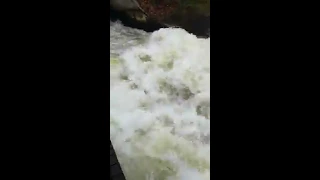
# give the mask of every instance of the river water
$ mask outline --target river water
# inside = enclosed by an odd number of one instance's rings
[[[119,22],[110,22],[110,124],[111,139],[127,180],[210,180],[210,40],[198,38],[182,29],[174,28],[161,29],[152,33],[126,27]]]

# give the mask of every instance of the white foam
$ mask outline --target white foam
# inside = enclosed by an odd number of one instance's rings
[[[155,179],[182,180],[193,180],[210,179],[210,158],[210,39],[200,39],[182,29],[175,29],[171,28],[161,29],[151,34],[138,30],[125,27],[118,22],[109,24],[111,33],[110,40],[111,50],[110,59],[111,63],[110,96],[111,139],[128,180]],[[169,154],[176,159],[165,158]]]

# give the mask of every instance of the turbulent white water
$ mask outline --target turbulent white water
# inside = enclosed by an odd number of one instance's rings
[[[122,26],[119,22],[114,23],[110,22],[110,45],[111,49],[110,58],[110,70],[111,74],[110,85],[110,123],[111,139],[122,167],[128,180],[210,180],[210,47],[210,39],[200,39],[182,29],[175,29],[169,28],[150,33]]]

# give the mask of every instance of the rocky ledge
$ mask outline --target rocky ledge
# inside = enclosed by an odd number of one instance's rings
[[[181,27],[189,32],[201,37],[210,37],[210,0],[110,0],[110,19],[120,19],[125,25],[136,28],[143,29],[150,32],[158,29],[164,27]]]

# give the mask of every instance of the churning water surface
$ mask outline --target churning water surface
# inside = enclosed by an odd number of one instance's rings
[[[124,26],[119,22],[110,22],[110,111],[110,125],[111,139],[124,172],[128,180],[210,180],[210,40],[198,38],[182,29],[174,28],[166,28],[150,33]]]

